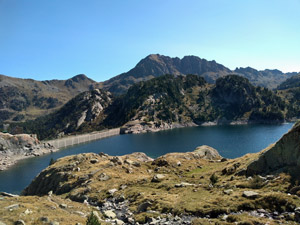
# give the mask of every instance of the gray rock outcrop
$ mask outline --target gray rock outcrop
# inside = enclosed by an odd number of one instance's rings
[[[52,152],[58,150],[51,145],[47,143],[42,143],[37,139],[36,135],[30,134],[21,134],[13,135],[6,133],[0,133],[0,171],[6,169],[10,166],[16,163],[17,160],[29,157],[32,157],[41,155]]]
[[[250,164],[247,168],[247,175],[262,174],[276,173],[285,172],[289,173],[292,175],[299,175],[300,167],[300,122],[297,122],[290,131],[286,134],[273,146],[267,150],[261,153],[260,157],[255,161]]]

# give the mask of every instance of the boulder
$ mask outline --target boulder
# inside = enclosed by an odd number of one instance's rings
[[[18,225],[26,225],[24,221],[22,220],[18,220],[13,224]]]
[[[242,196],[246,198],[252,199],[256,199],[257,198],[261,196],[256,192],[252,191],[244,191]]]
[[[209,160],[221,160],[222,158],[219,154],[217,150],[211,147],[206,145],[204,145],[197,147],[194,151],[193,153],[197,155],[201,158]]]
[[[160,182],[165,179],[165,175],[161,174],[155,174],[152,179],[151,182]]]
[[[116,218],[116,215],[113,210],[107,210],[103,212],[103,215],[108,218],[112,219]]]
[[[152,204],[150,201],[145,201],[147,202],[144,202],[138,206],[138,212],[146,212],[147,210]]]

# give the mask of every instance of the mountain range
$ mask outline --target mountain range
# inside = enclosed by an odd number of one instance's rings
[[[283,73],[278,70],[267,70],[259,71],[249,67],[245,68],[238,68],[233,71],[215,61],[208,61],[195,56],[186,56],[182,58],[173,58],[157,54],[151,54],[139,62],[134,68],[127,72],[121,74],[103,82],[98,82],[94,81],[82,74],[73,77],[67,80],[57,80],[37,81],[30,79],[21,79],[0,75],[0,124],[9,123],[34,119],[42,115],[48,114],[57,110],[74,97],[80,93],[98,88],[108,91],[117,96],[125,94],[132,85],[141,81],[145,81],[167,74],[171,74],[175,76],[191,74],[198,75],[204,78],[208,83],[213,84],[219,78],[231,74],[237,74],[248,79],[252,85],[266,87],[272,90],[289,78],[298,74],[296,73]]]
[[[126,94],[119,96],[113,96],[110,92],[100,89],[96,89],[82,93],[72,99],[59,110],[46,116],[38,118],[36,120],[11,125],[10,133],[32,133],[37,134],[39,139],[57,138],[63,135],[78,133],[84,133],[107,128],[122,127],[122,132],[127,133],[136,133],[161,130],[175,127],[190,126],[198,124],[213,123],[221,124],[236,123],[280,123],[289,118],[292,114],[290,112],[293,107],[289,104],[280,96],[265,88],[253,86],[246,78],[236,75],[230,75],[218,78],[215,84],[210,84],[206,82],[204,78],[196,75],[180,75],[176,76],[172,75],[163,75],[147,81],[142,81],[131,86],[128,90]]]
[[[267,70],[259,71],[250,67],[244,68],[237,68],[233,71],[215,61],[207,61],[206,59],[202,59],[196,56],[186,56],[181,59],[177,57],[173,58],[157,54],[151,54],[139,62],[134,68],[127,72],[114,77],[104,82],[103,83],[103,88],[115,94],[121,94],[126,92],[126,91],[132,84],[166,74],[181,75],[192,74],[204,77],[207,82],[214,83],[217,78],[230,74],[236,74],[245,77],[253,84],[257,86],[268,87],[266,88],[272,89],[276,88],[280,83],[297,74],[296,72],[292,73],[284,73],[278,70]]]

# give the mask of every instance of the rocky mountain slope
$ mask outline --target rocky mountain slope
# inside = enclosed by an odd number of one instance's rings
[[[21,79],[0,75],[0,123],[14,121],[23,121],[27,119],[33,119],[57,109],[64,105],[68,101],[80,93],[89,90],[100,87],[100,84],[90,79],[84,75],[78,75],[66,80],[56,80],[38,81],[30,79]]]
[[[296,72],[292,73],[283,73],[282,71],[278,70],[270,70],[268,69],[259,71],[250,67],[246,67],[248,68],[237,68],[232,72],[238,75],[242,76],[248,79],[253,85],[257,86],[266,87],[270,89],[273,89],[278,88],[276,87],[287,79],[297,74]]]
[[[33,121],[29,121],[21,124],[17,124],[16,126],[11,128],[11,133],[21,132],[22,133],[34,133],[38,134],[39,139],[51,138],[64,136],[66,134],[80,132],[87,132],[95,130],[100,130],[105,128],[102,124],[107,115],[106,114],[106,110],[108,106],[110,106],[113,100],[111,94],[107,92],[100,89],[94,89],[94,90],[82,93],[73,98],[68,102],[59,110],[46,116],[40,117]]]
[[[5,194],[1,197],[0,206],[1,223],[12,224],[21,219],[23,224],[33,224],[39,221],[60,224],[83,222],[91,211],[95,213],[101,224],[211,224],[295,224],[300,221],[300,188],[290,174],[277,170],[285,167],[289,163],[285,161],[275,170],[269,170],[261,176],[246,177],[253,164],[261,160],[267,149],[263,153],[249,154],[237,159],[225,159],[220,156],[215,149],[205,146],[200,146],[195,151],[184,153],[170,153],[155,159],[151,159],[143,153],[134,153],[122,156],[112,156],[102,153],[88,153],[64,157],[58,160],[40,173],[24,191],[21,196],[16,197]],[[283,137],[277,144],[282,148],[281,153],[289,155],[289,152],[298,152],[297,139],[299,139],[298,124],[287,134],[290,138]],[[275,159],[280,156],[275,151],[269,150]]]
[[[195,56],[186,56],[181,59],[179,58],[173,58],[157,54],[151,54],[145,58],[140,61],[134,68],[127,72],[119,75],[108,80],[103,83],[103,87],[113,93],[118,94],[125,93],[128,88],[135,83],[142,81],[148,80],[152,78],[167,74],[179,75],[188,74],[202,75],[208,82],[214,82],[218,78],[228,74],[232,71],[222,65],[217,63],[214,61],[208,61]]]
[[[281,98],[271,91],[263,88],[253,86],[246,78],[234,75],[225,76],[217,79],[216,84],[208,84],[203,78],[196,75],[181,76],[165,75],[146,81],[135,84],[129,89],[125,95],[114,98],[108,92],[101,90],[96,90],[81,94],[67,103],[62,109],[48,116],[14,126],[12,124],[10,132],[14,133],[19,132],[36,133],[40,139],[57,137],[61,134],[68,134],[78,132],[85,132],[110,128],[124,126],[123,132],[128,133],[135,133],[168,129],[173,127],[188,126],[199,124],[204,124],[208,122],[216,124],[241,123],[278,123],[282,122],[286,119],[288,105]]]
[[[253,85],[265,87],[272,89],[276,88],[279,84],[297,73],[284,73],[278,70],[267,70],[259,71],[250,67],[244,68],[238,68],[233,71],[215,61],[208,61],[195,56],[186,56],[181,59],[177,57],[173,58],[167,56],[156,54],[151,54],[139,62],[134,68],[127,72],[123,73],[104,82],[103,87],[113,93],[119,95],[125,93],[128,88],[135,83],[148,80],[155,77],[167,74],[180,75],[194,74],[205,78],[208,83],[213,83],[220,77],[230,74],[236,74],[247,78]]]
[[[47,143],[42,143],[37,139],[36,135],[21,134],[15,135],[8,134],[0,132],[0,171],[6,169],[11,166],[15,164],[17,160],[18,160],[30,157],[38,156],[58,150],[54,148],[54,147]]]

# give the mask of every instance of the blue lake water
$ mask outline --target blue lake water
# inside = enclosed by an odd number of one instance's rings
[[[83,153],[88,152],[93,152],[97,153],[102,152],[112,155],[122,155],[134,152],[144,152],[149,156],[154,158],[170,152],[182,152],[193,151],[197,146],[204,145],[208,145],[217,149],[222,156],[228,158],[236,158],[248,153],[255,153],[265,148],[270,144],[275,142],[292,127],[292,123],[278,125],[237,125],[181,128],[154,133],[123,135],[116,136],[64,149],[58,152],[39,157],[23,160],[6,171],[0,171],[0,191],[4,191],[12,193],[18,193],[25,188],[38,173],[48,166],[51,158],[56,159],[68,155]]]

